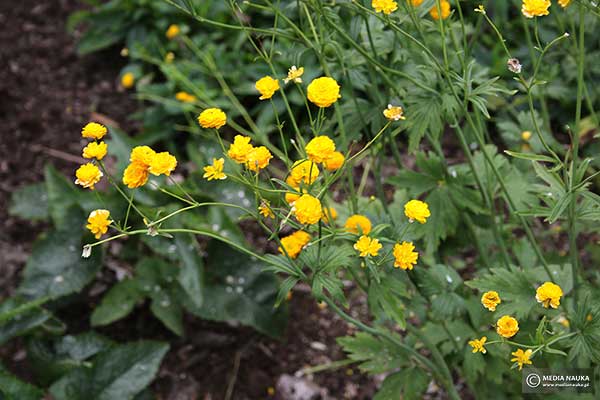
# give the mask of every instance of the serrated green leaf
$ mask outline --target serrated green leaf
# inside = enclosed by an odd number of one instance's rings
[[[400,368],[408,362],[409,358],[403,350],[389,341],[382,340],[364,332],[358,332],[353,336],[339,337],[336,341],[343,349],[348,354],[348,358],[361,363],[359,367],[362,371],[371,374],[378,374],[388,372],[395,369]]]
[[[401,398],[408,400],[416,400],[421,399],[429,383],[430,379],[426,373],[420,369],[414,367],[403,369],[399,372],[390,375],[385,378],[380,389],[373,398],[373,400],[397,400]]]

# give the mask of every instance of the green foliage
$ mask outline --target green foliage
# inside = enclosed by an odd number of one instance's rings
[[[9,400],[39,400],[44,396],[44,392],[40,389],[34,386],[24,382],[16,378],[1,365],[0,366],[0,394],[2,395],[2,399]]]

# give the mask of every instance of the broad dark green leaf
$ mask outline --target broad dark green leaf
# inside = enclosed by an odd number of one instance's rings
[[[0,399],[5,400],[39,400],[43,398],[44,392],[40,389],[28,383],[22,381],[15,377],[0,364]]]
[[[48,197],[45,185],[41,182],[36,184],[28,185],[21,188],[14,192],[11,197],[11,203],[9,209],[9,214],[15,216],[28,220],[44,220],[49,217],[48,206]]]
[[[94,310],[91,316],[91,326],[98,326],[107,325],[128,315],[134,309],[135,305],[143,299],[143,294],[135,281],[131,279],[125,279],[112,287],[103,297],[101,302]]]
[[[101,266],[102,260],[102,254],[99,248],[94,250],[89,258],[82,258],[82,241],[79,232],[49,232],[46,237],[39,240],[35,243],[30,257],[23,272],[23,280],[19,288],[19,292],[28,298],[35,298],[47,296],[56,298],[80,291],[83,287],[92,281]]]

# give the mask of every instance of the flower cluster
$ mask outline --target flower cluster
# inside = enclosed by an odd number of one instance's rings
[[[177,165],[177,161],[174,156],[167,152],[156,153],[154,150],[147,146],[138,146],[133,148],[130,154],[130,163],[125,169],[122,180],[125,185],[130,188],[137,188],[143,186],[147,181],[150,173],[156,176],[163,175],[169,176]]]
[[[251,139],[248,137],[240,135],[236,135],[233,142],[230,146],[227,154],[229,158],[237,163],[246,165],[249,170],[256,172],[267,167],[273,157],[270,151],[264,146],[255,147],[250,143]]]
[[[379,13],[382,12],[387,15],[391,14],[393,11],[397,10],[398,6],[395,0],[372,0],[372,6],[375,10],[375,11]]]
[[[83,127],[81,134],[83,138],[95,140],[86,145],[82,152],[82,156],[87,159],[91,159],[93,162],[86,163],[78,168],[75,173],[76,178],[75,183],[83,187],[93,190],[96,184],[101,180],[103,173],[97,165],[106,155],[108,146],[105,142],[100,140],[109,132],[104,125],[94,122],[90,122]]]
[[[280,240],[281,246],[278,250],[282,254],[287,254],[290,258],[295,259],[300,253],[303,248],[310,242],[311,238],[310,234],[303,231],[297,231],[292,234],[283,238]]]

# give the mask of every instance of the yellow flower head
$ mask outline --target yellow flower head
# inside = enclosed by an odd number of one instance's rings
[[[331,207],[327,208],[323,208],[323,212],[322,221],[325,223],[333,223],[333,221],[337,219],[338,214],[335,208]]]
[[[532,135],[533,134],[529,131],[523,131],[521,134],[521,139],[526,142],[528,142],[530,139]]]
[[[92,142],[85,146],[83,150],[82,156],[85,158],[90,159],[94,158],[98,160],[102,160],[107,153],[107,144],[102,141],[100,142]]]
[[[365,235],[362,235],[353,246],[355,250],[359,251],[359,256],[362,257],[373,256],[377,256],[379,251],[382,247],[378,239],[373,239]]]
[[[109,210],[98,209],[91,212],[87,220],[88,224],[87,223],[86,227],[94,235],[96,239],[100,239],[100,237],[108,231],[108,227],[113,221],[109,220],[110,214]]]
[[[346,231],[353,233],[358,234],[368,235],[372,228],[372,226],[370,221],[366,216],[356,214],[349,217],[345,223],[345,227]]]
[[[297,220],[302,224],[313,224],[318,223],[322,216],[322,208],[321,203],[319,199],[308,194],[303,194],[294,202],[293,209],[294,214]]]
[[[528,349],[525,351],[521,350],[523,349],[519,349],[514,352],[510,354],[515,357],[510,360],[513,362],[517,362],[518,366],[519,366],[519,370],[522,370],[523,365],[528,365],[533,363],[530,359],[530,358],[532,354],[532,349]]]
[[[345,157],[341,152],[335,151],[323,162],[324,167],[329,171],[335,171],[342,167],[342,164],[343,166],[345,159]]]
[[[103,138],[107,133],[107,129],[105,126],[95,122],[90,122],[84,126],[81,133],[84,138],[94,139],[99,140]]]
[[[486,12],[485,8],[483,4],[479,4],[474,10],[474,11],[485,15],[486,13]]]
[[[154,155],[151,160],[148,170],[151,173],[156,176],[163,174],[170,177],[171,172],[175,169],[177,165],[177,161],[175,157],[168,152],[162,152]]]
[[[377,13],[382,12],[387,15],[391,14],[393,11],[397,10],[398,7],[396,1],[392,0],[372,0],[372,6],[375,10]]]
[[[254,147],[250,143],[251,138],[240,135],[236,135],[234,138],[234,142],[230,145],[227,156],[238,163],[247,163],[249,154],[253,151]]]
[[[168,52],[165,56],[164,61],[169,64],[173,62],[175,58],[175,54],[172,52]]]
[[[223,172],[224,164],[224,158],[217,159],[213,157],[213,164],[203,167],[204,173],[203,177],[209,181],[214,180],[222,180],[227,178],[226,174]]]
[[[123,74],[121,78],[121,85],[125,88],[127,89],[132,88],[135,82],[135,76],[132,72],[128,72],[124,74]]]
[[[270,202],[267,200],[263,199],[261,202],[260,206],[258,208],[260,215],[261,215],[266,218],[270,218],[274,219],[275,215],[273,211],[270,206]]]
[[[263,100],[269,99],[273,96],[276,91],[280,89],[279,81],[275,79],[270,76],[265,76],[257,81],[255,84],[255,88],[259,91],[261,95],[258,99]]]
[[[247,165],[250,170],[255,172],[265,168],[268,166],[270,161],[273,157],[270,151],[264,146],[254,147],[250,152],[247,157]]]
[[[423,2],[425,0],[410,0],[410,1],[412,5],[412,6],[416,7],[420,6]]]
[[[130,156],[130,160],[132,163],[136,163],[148,168],[156,154],[155,151],[148,146],[137,146],[132,149]]]
[[[175,98],[179,101],[187,103],[192,103],[196,101],[197,99],[195,96],[188,93],[184,91],[181,91],[176,93]]]
[[[548,9],[551,5],[551,0],[523,0],[522,7],[521,11],[524,16],[528,18],[532,18],[542,16],[549,15]]]
[[[334,103],[341,97],[340,92],[340,87],[334,79],[329,77],[321,77],[313,80],[307,87],[307,97],[312,103],[322,108],[331,106]]]
[[[451,11],[451,7],[450,3],[446,0],[441,0],[440,2],[441,18],[445,20],[449,16]],[[440,14],[438,10],[437,4],[431,8],[430,13],[431,17],[436,20],[440,20]]]
[[[497,321],[496,326],[496,332],[501,336],[508,338],[513,337],[519,331],[519,327],[518,322],[515,318],[507,315],[504,315]]]
[[[325,136],[317,136],[309,141],[305,148],[307,155],[309,159],[315,162],[320,163],[324,162],[332,156],[335,151],[335,143],[329,137]]]
[[[562,289],[557,285],[551,282],[546,282],[536,289],[536,300],[540,303],[542,303],[545,308],[551,307],[556,309],[560,304],[560,299],[563,294]]]
[[[309,160],[299,160],[294,163],[290,169],[289,184],[294,187],[299,186],[301,182],[303,182],[308,185],[309,185],[316,181],[320,173],[319,169],[316,163]]]
[[[202,128],[208,129],[209,128],[213,128],[218,129],[225,125],[227,121],[227,117],[225,113],[221,109],[217,108],[210,108],[203,111],[198,117],[198,121]]]
[[[469,345],[473,348],[472,353],[482,352],[480,353],[485,354],[486,354],[486,350],[484,346],[486,341],[487,341],[487,337],[485,336],[484,336],[480,338],[482,339],[474,339],[468,342]]]
[[[426,223],[427,218],[430,217],[430,212],[427,203],[423,202],[419,200],[411,200],[405,204],[404,211],[407,218],[411,221],[417,221],[422,224]]]
[[[396,243],[393,250],[394,259],[395,257],[394,267],[398,267],[404,270],[412,270],[414,265],[416,265],[419,256],[418,252],[414,251],[415,247],[412,242],[407,242],[405,240],[402,244]]]
[[[148,172],[148,168],[146,165],[136,162],[131,162],[127,167],[124,172],[122,182],[128,187],[132,189],[137,188],[143,186],[147,182],[149,174]]]
[[[289,69],[288,74],[286,78],[284,78],[284,83],[286,84],[292,81],[295,83],[302,83],[302,80],[301,76],[302,76],[304,72],[304,68],[302,67],[298,68],[294,65]]]
[[[564,8],[568,7],[571,2],[571,0],[558,0],[559,5],[563,8]]]
[[[481,302],[484,307],[490,311],[495,311],[497,306],[497,305],[501,303],[501,299],[497,291],[488,291],[483,294],[481,298]]]
[[[282,247],[279,247],[278,250],[281,254],[287,254],[291,258],[295,259],[300,253],[303,248],[310,242],[311,238],[310,234],[303,231],[297,231],[292,234],[281,239],[280,241]]]
[[[388,120],[393,121],[405,120],[405,118],[403,114],[403,108],[399,106],[393,106],[389,103],[388,106],[383,112],[384,115]]]
[[[94,189],[94,185],[99,182],[103,174],[97,166],[92,163],[88,163],[81,166],[77,169],[75,174],[76,178],[75,183],[85,188]]]
[[[165,35],[168,39],[172,39],[179,35],[180,31],[180,30],[179,26],[175,24],[171,24],[168,28],[165,34]]]

